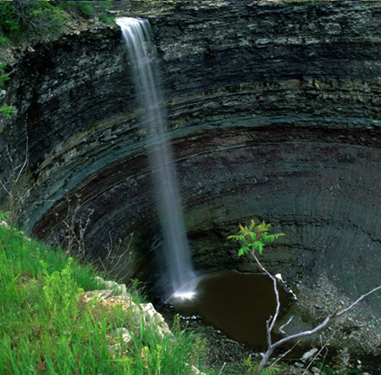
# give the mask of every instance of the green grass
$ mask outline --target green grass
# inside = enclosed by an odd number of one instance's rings
[[[104,306],[95,300],[85,305],[80,298],[82,291],[100,289],[94,278],[98,273],[88,266],[84,266],[74,259],[65,257],[65,252],[48,248],[42,243],[28,238],[21,232],[0,225],[0,374],[68,374],[191,374],[190,364],[199,365],[203,345],[198,336],[185,331],[175,330],[174,335],[161,338],[154,324],[144,324],[142,318],[123,310],[119,304],[114,307]],[[132,336],[132,343],[128,346],[114,333],[122,327],[126,328]],[[111,352],[110,345],[119,344],[118,348]]]

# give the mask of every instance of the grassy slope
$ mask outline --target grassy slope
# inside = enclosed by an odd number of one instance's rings
[[[136,316],[124,311],[119,307],[105,308],[95,301],[89,305],[84,305],[79,298],[83,291],[101,289],[94,279],[98,274],[92,268],[67,257],[63,251],[48,248],[42,243],[26,237],[22,232],[0,225],[0,374],[133,374],[188,374],[192,372],[190,365],[198,361],[202,345],[195,335],[182,331],[174,332],[174,337],[160,338],[154,325],[144,326],[141,321],[136,321]],[[26,35],[35,37],[56,36],[74,19],[81,20],[94,15],[93,9],[85,2],[52,4],[40,2],[15,4],[1,2],[0,13],[0,45],[8,43],[9,39],[15,41],[22,40]],[[114,332],[122,327],[128,328],[134,341],[128,348]],[[112,19],[104,13],[99,16],[101,21],[111,23]],[[120,342],[119,350],[110,351],[110,346]],[[0,212],[0,222],[3,217]]]
[[[89,305],[82,304],[79,299],[80,293],[84,290],[100,289],[93,277],[97,274],[91,267],[82,265],[73,259],[66,257],[64,252],[47,248],[43,243],[27,238],[23,233],[0,225],[0,374],[160,374],[186,374],[192,371],[185,363],[197,364],[202,346],[195,335],[183,332],[176,332],[174,338],[168,337],[160,339],[153,326],[145,327],[134,320],[134,317],[117,307],[104,309],[95,301]],[[120,341],[113,333],[119,327],[125,327],[133,333],[133,343],[129,348],[123,344],[113,354],[108,347]]]

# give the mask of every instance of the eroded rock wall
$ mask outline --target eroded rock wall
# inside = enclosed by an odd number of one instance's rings
[[[281,271],[288,277],[303,277],[311,280],[324,271],[353,297],[379,282],[381,245],[379,224],[381,153],[380,117],[381,65],[381,5],[377,2],[350,3],[346,2],[287,3],[279,2],[215,3],[211,4],[180,2],[162,8],[148,9],[145,14],[133,9],[131,14],[149,17],[160,59],[169,126],[173,140],[186,220],[196,268],[253,270],[254,265],[237,258],[234,246],[225,239],[238,224],[253,217],[271,222],[288,235],[263,258],[272,270]],[[18,108],[18,115],[2,127],[2,174],[6,175],[9,156],[4,152],[6,144],[12,144],[18,164],[24,160],[26,133],[28,137],[28,172],[22,181],[31,189],[24,201],[26,229],[51,241],[62,238],[72,211],[86,223],[85,242],[88,256],[94,258],[127,247],[134,232],[131,249],[142,257],[151,256],[160,245],[146,154],[150,149],[144,142],[145,129],[141,126],[127,59],[118,27],[98,26],[74,35],[67,35],[54,42],[34,46],[34,52],[26,52],[13,66],[7,99]],[[127,277],[138,269],[135,264],[125,271]]]

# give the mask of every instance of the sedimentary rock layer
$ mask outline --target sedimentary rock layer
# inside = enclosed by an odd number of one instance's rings
[[[238,259],[232,244],[225,239],[237,224],[253,217],[271,222],[287,235],[264,259],[272,270],[279,270],[289,276],[313,278],[324,270],[349,293],[356,295],[379,281],[381,242],[379,226],[381,151],[381,63],[381,5],[377,2],[350,3],[332,2],[300,3],[272,2],[227,2],[207,3],[179,2],[175,4],[141,10],[133,7],[131,15],[147,17],[151,23],[161,65],[169,128],[174,145],[186,222],[196,268],[252,270],[253,264]],[[1,174],[7,176],[11,167],[7,146],[16,167],[24,162],[27,143],[28,171],[17,186],[23,195],[23,221],[28,231],[48,240],[61,240],[75,211],[78,236],[80,221],[87,223],[84,238],[87,256],[95,258],[126,247],[133,233],[132,258],[151,256],[160,243],[147,158],[150,148],[145,142],[145,130],[141,124],[129,67],[119,28],[96,25],[78,34],[66,35],[55,41],[43,43],[24,53],[13,64],[6,99],[18,109],[17,115],[2,126]],[[133,261],[126,271],[126,278],[137,269]]]

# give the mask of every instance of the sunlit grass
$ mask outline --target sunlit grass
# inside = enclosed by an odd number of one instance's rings
[[[154,324],[145,324],[142,319],[117,306],[106,308],[95,300],[86,305],[80,301],[81,291],[101,289],[93,277],[99,275],[90,267],[81,265],[78,261],[66,257],[65,252],[48,248],[42,243],[28,238],[20,232],[0,226],[0,374],[124,374],[188,374],[192,373],[191,364],[199,365],[202,343],[196,335],[175,329],[174,335],[160,336]],[[127,329],[132,338],[131,343],[127,344],[121,340],[116,333],[123,327]]]

